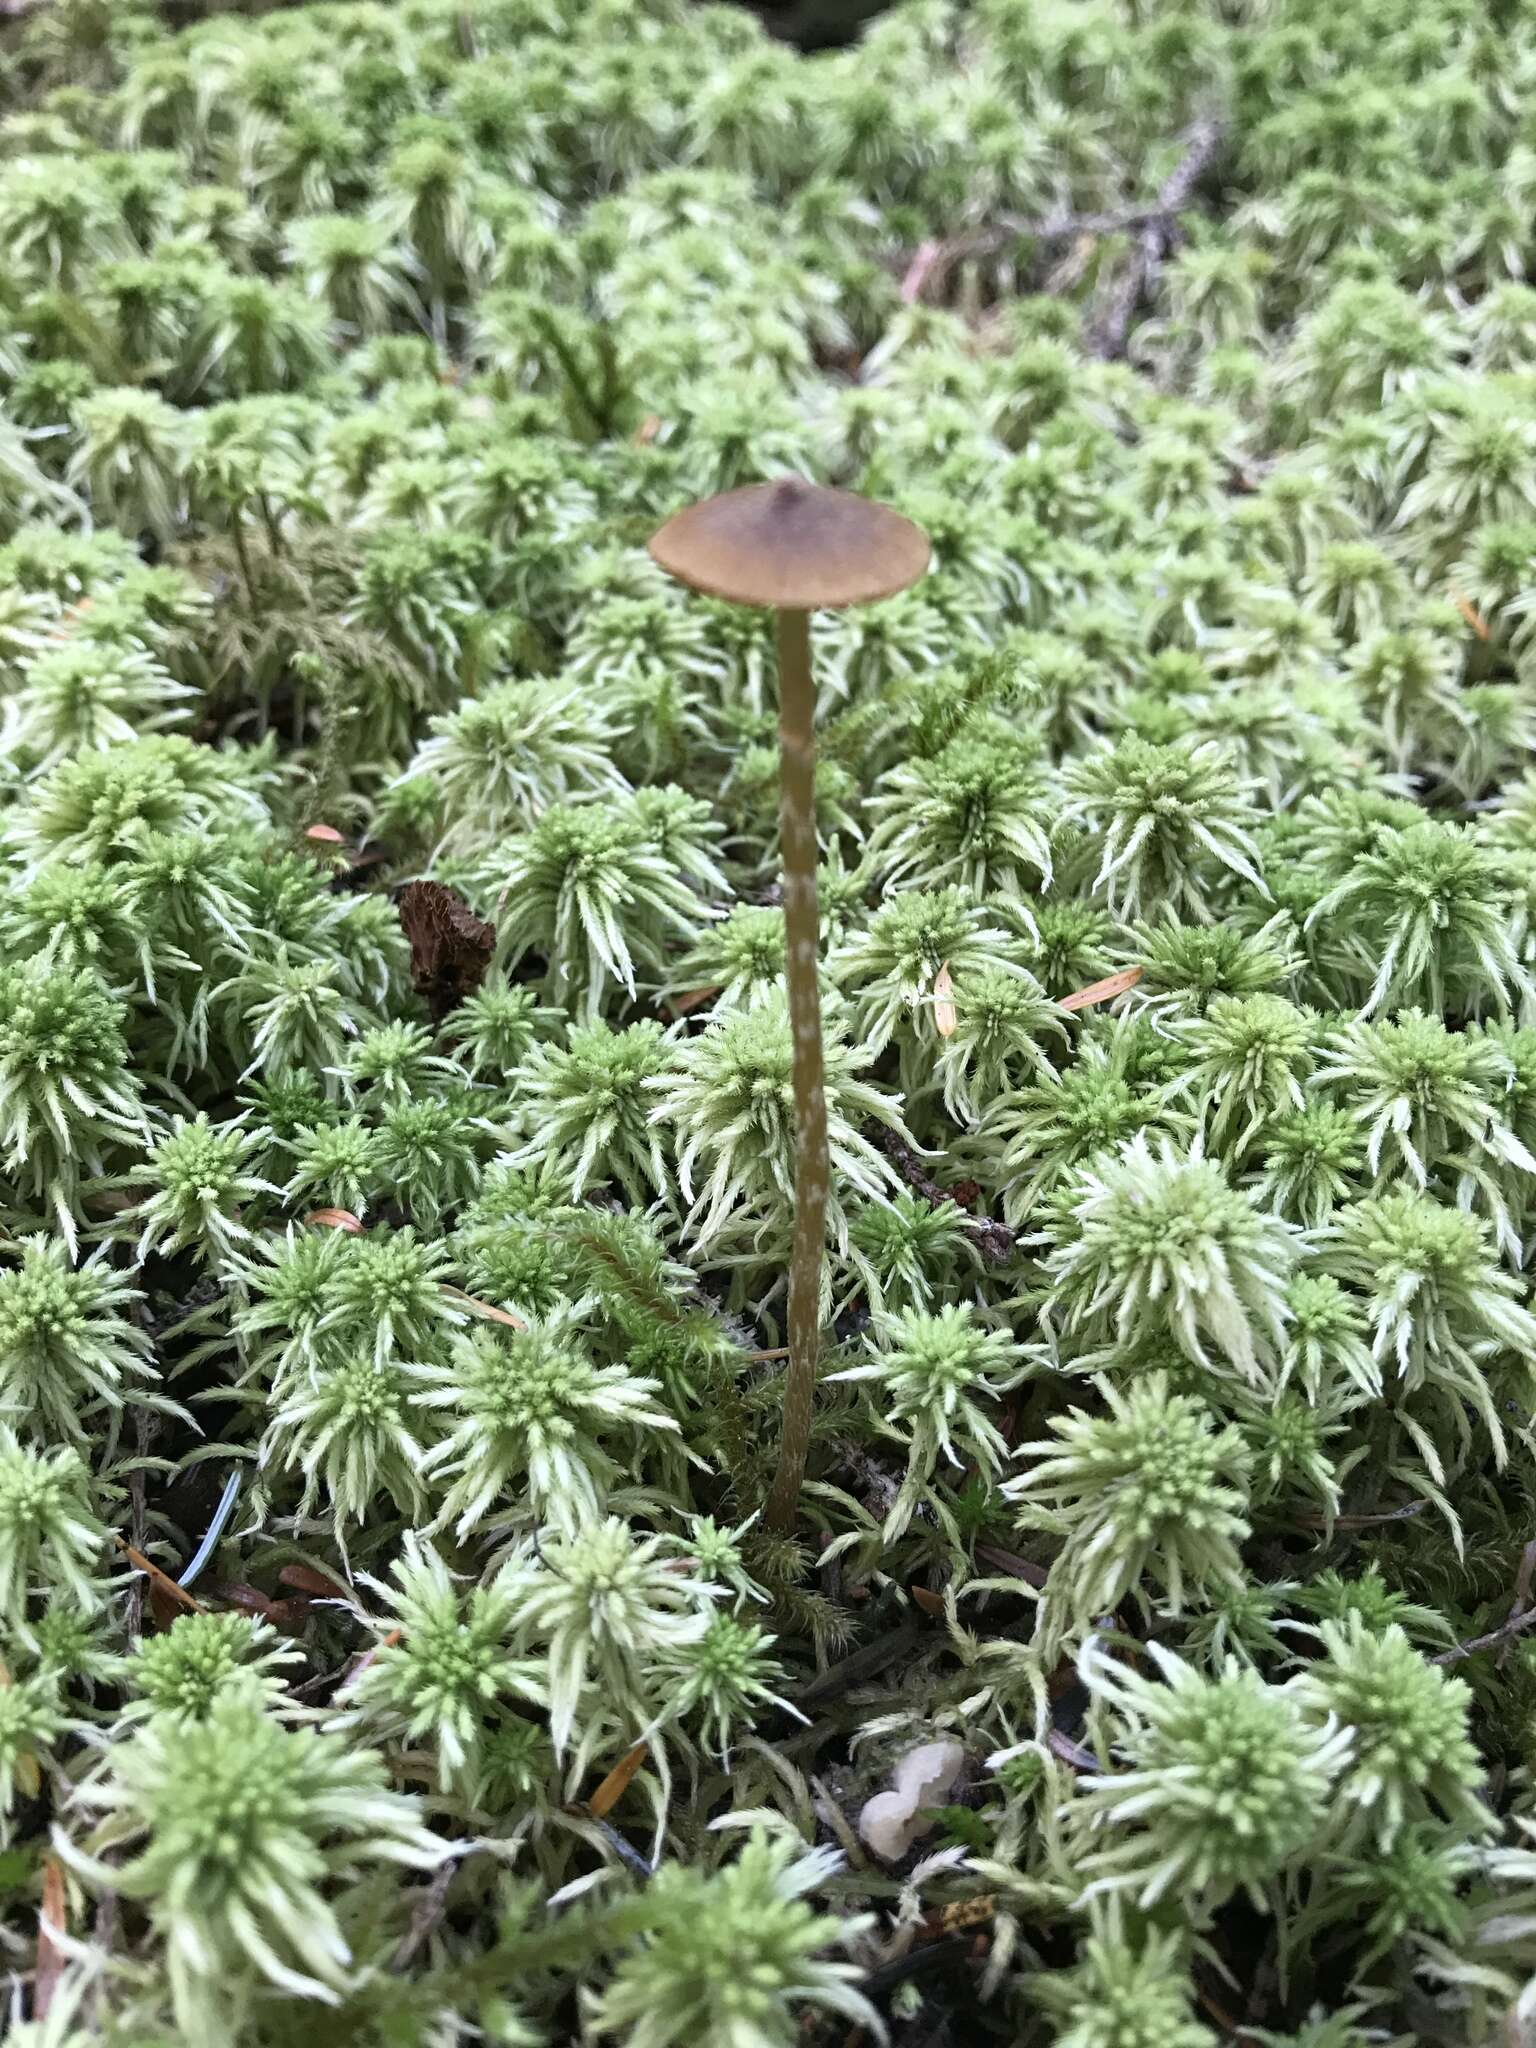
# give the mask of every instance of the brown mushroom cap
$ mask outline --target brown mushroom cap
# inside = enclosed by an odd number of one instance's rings
[[[805,610],[841,607],[888,597],[915,582],[929,564],[929,541],[919,527],[886,505],[792,477],[730,491],[689,507],[662,526],[649,543],[650,553],[660,566],[682,582],[704,593],[746,605]]]

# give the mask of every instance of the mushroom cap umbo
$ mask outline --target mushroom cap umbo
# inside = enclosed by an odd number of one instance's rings
[[[689,507],[664,524],[648,543],[651,556],[672,576],[703,593],[746,605],[802,610],[837,608],[891,596],[916,581],[928,566],[930,547],[923,530],[891,508],[847,492],[788,477],[727,492]]]

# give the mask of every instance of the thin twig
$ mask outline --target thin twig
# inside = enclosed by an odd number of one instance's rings
[[[1457,590],[1451,589],[1450,596],[1458,610],[1480,640],[1487,642],[1491,636],[1489,627],[1483,616],[1471,602]]]
[[[1420,1498],[1394,1510],[1376,1513],[1342,1514],[1329,1518],[1318,1516],[1296,1518],[1295,1527],[1306,1529],[1351,1529],[1385,1525],[1414,1518],[1425,1510],[1427,1503]]]
[[[445,1910],[448,1893],[459,1866],[459,1859],[451,1857],[439,1865],[414,1908],[409,1926],[390,1957],[389,1968],[393,1974],[403,1971],[440,1921]]]
[[[1196,1995],[1200,2004],[1229,2036],[1243,2040],[1255,2039],[1216,1999],[1205,1986],[1197,1981],[1195,1985]]]
[[[1045,1568],[1010,1551],[985,1543],[977,1543],[976,1548],[977,1557],[994,1566],[1009,1576],[1017,1578],[1038,1589],[1043,1589],[1048,1581],[1049,1574]]]
[[[881,1125],[870,1124],[867,1133],[885,1152],[910,1187],[935,1209],[949,1203],[959,1208],[952,1193],[940,1185],[926,1170],[916,1152],[895,1132]],[[974,1216],[962,1211],[965,1230],[989,1263],[1000,1264],[1012,1256],[1016,1245],[1016,1233],[1007,1225],[994,1219]]]
[[[440,1283],[440,1293],[461,1310],[521,1331],[527,1331],[527,1321],[514,1312],[480,1300],[447,1283]]]
[[[1160,189],[1155,204],[1138,230],[1132,255],[1088,339],[1089,352],[1107,360],[1124,354],[1130,325],[1139,304],[1150,289],[1162,263],[1178,239],[1180,214],[1188,207],[1197,186],[1215,160],[1226,134],[1223,121],[1209,116],[1194,122],[1184,135],[1184,149],[1178,164]]]
[[[337,1688],[352,1668],[352,1660],[348,1659],[345,1663],[329,1671],[318,1673],[303,1681],[288,1688],[291,1697],[306,1704],[310,1699],[323,1696],[328,1688]]]
[[[1047,1745],[1053,1754],[1074,1770],[1083,1773],[1096,1773],[1101,1769],[1098,1760],[1089,1752],[1074,1742],[1060,1730],[1052,1728],[1047,1737]]]
[[[882,1520],[888,1515],[900,1491],[899,1482],[881,1467],[876,1459],[860,1446],[847,1439],[838,1444],[838,1456],[863,1492],[865,1505]]]
[[[1036,219],[1009,213],[974,231],[943,240],[924,242],[903,265],[901,296],[909,304],[939,297],[956,265],[993,258],[1021,243],[1032,243],[1049,249],[1131,232],[1136,239],[1132,254],[1097,322],[1089,343],[1090,351],[1108,359],[1123,353],[1131,319],[1179,234],[1179,217],[1189,206],[1199,183],[1214,162],[1225,136],[1225,126],[1217,117],[1204,117],[1185,130],[1183,154],[1152,202],[1092,213],[1059,212]]]
[[[607,1819],[598,1819],[594,1822],[600,1833],[627,1866],[645,1883],[654,1875],[654,1867]]]
[[[1536,1625],[1536,1606],[1512,1616],[1496,1629],[1433,1656],[1430,1661],[1442,1665],[1461,1661],[1485,1649],[1502,1643]]]
[[[1536,1576],[1536,1538],[1523,1545],[1520,1562],[1517,1572],[1513,1598],[1507,1621],[1511,1623],[1531,1609],[1532,1578]],[[1501,1669],[1507,1664],[1513,1643],[1507,1643],[1501,1652],[1498,1662]]]
[[[904,271],[899,291],[903,304],[920,303],[937,265],[943,262],[946,272],[959,257],[960,243],[929,239],[920,244]]]
[[[1013,245],[1025,241],[1053,247],[1091,237],[1120,233],[1142,226],[1155,215],[1156,207],[1136,206],[1095,214],[1058,213],[1036,218],[1006,213],[985,227],[944,240],[927,240],[916,250],[904,269],[900,292],[904,303],[915,303],[941,292],[956,264],[996,257]]]
[[[162,1592],[188,1610],[194,1612],[201,1611],[199,1602],[133,1544],[119,1534],[115,1540],[134,1565],[150,1579]]]
[[[935,1940],[916,1945],[901,1955],[877,1966],[863,1979],[862,1990],[873,2000],[877,2001],[909,1979],[934,1974],[964,1962],[972,1954],[973,1936],[967,1932],[942,1935]]]
[[[836,1837],[850,1866],[855,1870],[868,1868],[867,1859],[857,1836],[842,1809],[823,1778],[811,1773],[808,1781],[813,1795],[815,1810],[828,1828]]]
[[[1532,1539],[1523,1548],[1517,1575],[1511,1617],[1526,1610],[1529,1606],[1533,1580],[1536,1576],[1536,1539]]]
[[[860,1646],[798,1692],[794,1703],[801,1708],[823,1704],[855,1686],[877,1676],[889,1665],[917,1648],[926,1633],[915,1625],[905,1625]]]

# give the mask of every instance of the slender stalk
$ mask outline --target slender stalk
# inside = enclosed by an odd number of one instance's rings
[[[261,491],[256,494],[259,511],[267,534],[269,545],[274,556],[280,558],[284,555],[284,550],[278,526],[269,497],[265,491]]]
[[[256,594],[243,526],[243,505],[235,505],[231,520],[231,535],[247,597],[254,611],[257,604]]]
[[[818,979],[820,933],[816,880],[814,696],[810,663],[808,613],[783,609],[776,614],[778,664],[781,797],[780,820],[788,1000],[792,1037],[796,1145],[794,1226],[788,1289],[788,1365],[785,1382],[783,1428],[778,1466],[765,1508],[766,1526],[782,1532],[792,1530],[808,1454],[820,1333],[820,1295],[830,1172]]]

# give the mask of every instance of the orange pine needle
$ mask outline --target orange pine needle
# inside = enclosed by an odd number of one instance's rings
[[[153,1584],[169,1597],[188,1610],[194,1612],[203,1611],[195,1598],[123,1537],[119,1534],[115,1540],[133,1564],[147,1575]]]
[[[455,1287],[443,1283],[440,1292],[455,1304],[483,1318],[494,1321],[518,1330],[525,1330],[529,1327],[526,1321],[514,1312],[479,1300]]]
[[[1143,978],[1144,968],[1137,966],[1121,971],[1075,992],[1062,999],[1060,1006],[1063,1010],[1072,1012],[1113,999],[1136,985]]]
[[[720,993],[718,985],[685,992],[670,1000],[668,1007],[674,1017],[685,1016]]]
[[[588,1802],[588,1811],[594,1819],[603,1819],[618,1802],[648,1755],[648,1745],[642,1741],[634,1746],[605,1777]]]

